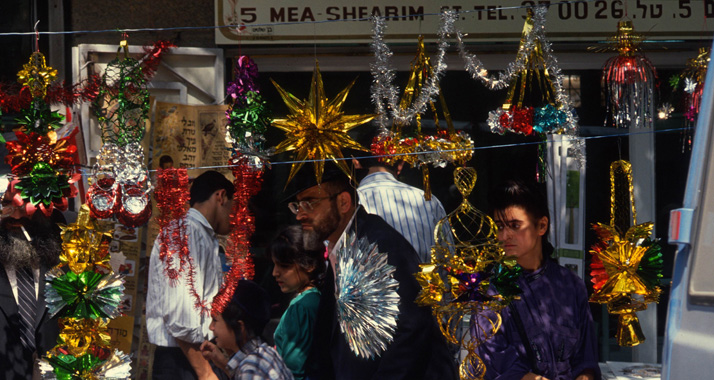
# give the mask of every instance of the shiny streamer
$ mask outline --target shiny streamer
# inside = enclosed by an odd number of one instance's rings
[[[540,6],[529,8],[515,62],[509,66],[504,77],[509,79],[509,90],[503,106],[489,113],[488,123],[492,132],[502,134],[507,131],[527,135],[535,135],[545,141],[547,134],[563,134],[573,137],[577,135],[578,123],[568,95],[564,88],[562,72],[552,52],[552,46],[545,33],[545,16],[547,12],[547,6]],[[474,75],[481,73],[478,77],[487,84],[499,88],[503,87],[501,82],[489,77],[475,57],[462,51],[462,55],[470,59],[467,69]],[[572,137],[573,144],[567,151],[568,156],[575,158],[581,167],[585,165],[584,144]],[[547,171],[546,152],[540,144],[539,149],[536,177],[539,182],[545,182]],[[526,94],[537,93],[533,90],[539,90],[541,99],[527,99]]]
[[[402,160],[413,167],[420,167],[422,171],[425,200],[431,199],[431,188],[429,180],[429,165],[436,167],[443,167],[448,163],[453,163],[457,162],[463,165],[471,158],[473,143],[469,136],[462,132],[456,132],[444,97],[437,82],[436,87],[438,91],[440,109],[447,126],[443,128],[439,122],[439,114],[436,101],[429,99],[428,104],[432,112],[437,131],[435,135],[425,135],[421,129],[422,114],[415,115],[415,126],[412,127],[395,119],[389,131],[383,131],[374,140],[371,145],[371,151],[386,163],[393,165]],[[417,53],[411,64],[410,76],[399,104],[401,110],[407,110],[421,94],[434,75],[434,70],[426,53],[423,38],[419,38]]]
[[[596,223],[592,227],[600,240],[591,247],[591,274],[594,292],[589,302],[607,304],[608,312],[619,316],[619,324],[616,338],[619,345],[631,347],[639,344],[645,340],[640,327],[636,312],[646,309],[648,303],[658,302],[660,291],[659,282],[662,277],[663,263],[661,249],[657,241],[650,239],[654,224],[650,222],[637,224],[634,202],[634,192],[631,165],[625,161],[616,161],[611,164],[610,172],[611,188],[611,215],[610,224]]]
[[[187,203],[190,198],[187,172],[185,168],[172,168],[170,169],[159,169],[158,174],[159,183],[155,195],[157,204],[160,214],[158,219],[160,231],[158,236],[159,248],[159,256],[164,265],[164,273],[169,278],[171,286],[176,286],[178,281],[182,281],[182,276],[186,281],[189,293],[194,300],[194,307],[204,315],[209,315],[210,312],[208,302],[199,295],[195,286],[195,278],[196,274],[194,262],[188,247],[187,222]]]
[[[390,61],[392,52],[384,41],[384,34],[386,27],[385,17],[372,16],[373,36],[370,46],[375,56],[375,62],[371,66],[373,81],[371,92],[372,101],[375,105],[377,113],[377,122],[382,131],[386,132],[389,116],[397,123],[407,124],[419,115],[424,113],[429,102],[433,102],[440,91],[438,85],[440,78],[446,70],[445,56],[448,45],[447,39],[449,30],[453,29],[453,24],[457,18],[457,13],[450,10],[443,10],[441,16],[441,21],[438,33],[439,37],[437,54],[433,69],[433,73],[425,83],[419,94],[409,107],[403,108],[399,106],[399,90],[393,83],[396,75]]]
[[[221,313],[230,301],[233,295],[239,280],[244,279],[252,280],[255,274],[254,264],[250,251],[250,239],[255,231],[255,218],[249,207],[249,200],[260,191],[262,180],[263,171],[253,166],[248,162],[243,161],[238,157],[234,157],[234,161],[238,162],[238,165],[232,167],[234,178],[235,193],[233,199],[233,208],[231,224],[234,226],[228,238],[226,246],[226,259],[231,263],[231,267],[224,279],[222,287],[213,299],[211,308],[213,312]]]
[[[603,87],[606,91],[607,116],[605,122],[605,126],[613,126],[619,128],[628,128],[632,126],[639,128],[651,128],[653,123],[654,97],[654,88],[656,77],[656,70],[650,61],[643,55],[638,53],[642,37],[634,34],[632,21],[619,21],[618,26],[618,35],[611,39],[618,55],[607,60],[603,66],[602,79]]]
[[[373,358],[380,355],[392,341],[398,319],[400,298],[397,292],[399,284],[393,277],[395,267],[387,263],[388,255],[380,251],[376,243],[369,243],[366,238],[357,239],[355,232],[349,232],[339,252],[335,270],[336,274],[337,297],[336,301],[337,313],[340,328],[350,348],[359,358]]]
[[[454,182],[463,197],[461,205],[439,222],[435,228],[435,244],[432,248],[432,263],[420,265],[421,269],[415,276],[422,289],[415,301],[418,305],[431,307],[442,333],[450,343],[460,345],[468,354],[461,363],[459,372],[462,379],[482,379],[485,373],[485,367],[475,351],[478,345],[491,338],[501,326],[500,311],[521,293],[515,281],[522,272],[514,257],[507,257],[497,241],[497,227],[492,219],[472,206],[468,201],[468,196],[474,188],[477,177],[474,168],[460,168],[455,169]],[[471,339],[464,339],[469,332],[462,329],[464,318],[471,318]],[[449,229],[443,227],[448,223]]]

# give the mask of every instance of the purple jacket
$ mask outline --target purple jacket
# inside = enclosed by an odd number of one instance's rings
[[[543,267],[531,273],[524,273],[518,280],[518,284],[522,291],[521,299],[502,311],[503,324],[495,335],[477,348],[477,353],[487,367],[485,379],[521,379],[527,372],[533,372],[552,380],[571,380],[588,368],[594,371],[596,380],[601,377],[598,365],[596,336],[593,322],[589,307],[587,291],[583,280],[571,271],[546,258]],[[534,358],[529,358],[513,315],[513,307],[517,309],[527,337],[531,344]],[[472,322],[471,334],[482,335]],[[532,362],[536,368],[532,368]]]

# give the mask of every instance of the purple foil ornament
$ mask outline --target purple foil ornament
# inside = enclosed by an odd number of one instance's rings
[[[236,61],[234,70],[235,76],[234,81],[229,83],[227,89],[227,93],[233,98],[234,103],[244,104],[247,92],[261,92],[257,83],[258,71],[258,66],[249,56],[240,56]]]

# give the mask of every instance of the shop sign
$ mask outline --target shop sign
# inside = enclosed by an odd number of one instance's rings
[[[573,41],[598,41],[615,34],[618,19],[628,18],[632,20],[636,31],[653,40],[711,38],[714,28],[714,22],[706,22],[714,16],[714,0],[606,0],[577,2],[570,0],[555,1],[533,0],[348,0],[215,0],[216,44],[235,44],[242,43],[257,44],[368,43],[371,39],[371,24],[368,19],[372,15],[384,16],[389,20],[385,38],[390,42],[413,42],[419,34],[433,40],[438,34],[441,10],[445,8],[461,11],[455,27],[466,34],[469,41],[516,41],[520,36],[526,13],[525,7],[537,4],[549,4],[546,27],[550,40]]]

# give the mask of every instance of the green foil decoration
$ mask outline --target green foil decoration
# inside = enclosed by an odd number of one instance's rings
[[[103,143],[113,143],[120,147],[133,143],[141,142],[145,131],[144,122],[147,118],[149,109],[149,93],[146,87],[142,67],[137,60],[125,56],[124,58],[117,58],[108,64],[103,75],[98,95],[92,104],[96,115],[101,126]]]
[[[251,91],[246,94],[245,105],[237,102],[227,113],[228,118],[230,122],[227,128],[233,141],[238,143],[238,147],[250,144],[246,141],[246,137],[256,134],[264,134],[272,121],[270,109],[267,103],[258,92]]]
[[[43,99],[37,98],[32,100],[32,102],[29,108],[22,110],[21,117],[16,120],[19,125],[23,125],[26,130],[26,133],[35,132],[44,135],[48,132],[60,128],[65,117],[57,112],[51,111],[50,107]]]
[[[648,287],[653,288],[660,286],[660,281],[663,276],[663,256],[661,251],[661,247],[656,240],[647,239],[640,245],[648,248],[644,255],[637,270],[638,274],[642,280]]]
[[[87,271],[77,274],[73,272],[65,273],[60,269],[56,267],[46,274],[46,281],[50,284],[45,291],[46,300],[49,311],[52,316],[56,315],[60,310],[64,310],[63,316],[74,318],[115,318],[119,316],[120,312],[118,307],[121,301],[124,288],[123,279],[118,275],[113,273],[105,275],[91,271]]]
[[[91,354],[86,354],[79,357],[75,357],[70,355],[59,354],[48,359],[48,360],[54,367],[54,372],[58,380],[70,380],[89,379],[93,378],[92,373],[94,368],[101,364],[102,360]]]
[[[495,264],[491,270],[491,283],[495,288],[504,298],[508,302],[509,302],[516,298],[522,292],[516,281],[522,272],[522,267],[516,264],[515,260],[512,260],[511,265],[507,262]]]
[[[70,189],[69,180],[68,176],[61,174],[56,174],[55,170],[48,164],[44,162],[37,162],[34,166],[29,176],[22,178],[14,188],[21,190],[21,195],[23,199],[33,204],[37,205],[41,203],[47,207],[54,202],[62,202],[63,198]]]

